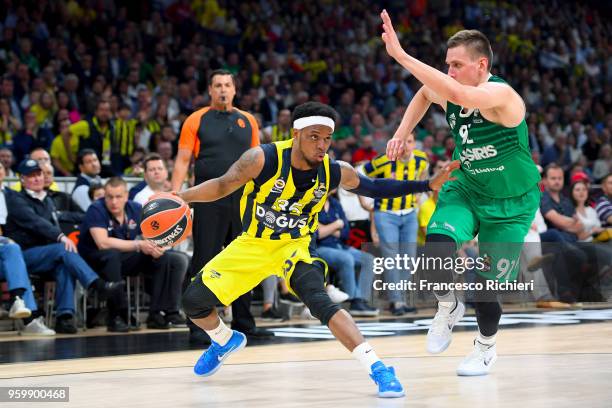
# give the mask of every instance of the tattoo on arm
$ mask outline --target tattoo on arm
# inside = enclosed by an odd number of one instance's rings
[[[238,161],[233,164],[224,176],[222,176],[222,183],[231,185],[236,184],[244,184],[257,176],[263,166],[263,151],[257,147],[248,150],[242,155]]]
[[[341,173],[341,179],[340,183],[343,188],[350,190],[356,188],[359,184],[359,176],[357,172],[350,164],[343,161],[336,161],[340,165]]]

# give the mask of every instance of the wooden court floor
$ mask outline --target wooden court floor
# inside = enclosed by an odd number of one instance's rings
[[[355,360],[336,341],[326,341],[249,347],[229,359],[224,367],[211,378],[199,378],[192,374],[192,365],[201,352],[188,351],[0,365],[0,386],[70,386],[70,403],[1,403],[1,407],[47,407],[51,406],[84,407],[380,407],[543,407],[612,407],[612,322],[502,329],[498,337],[498,361],[492,373],[485,377],[464,378],[455,376],[455,368],[471,347],[474,331],[457,332],[449,349],[441,355],[431,356],[425,352],[425,334],[368,339],[385,362],[395,367],[407,393],[405,398],[393,400],[378,399],[375,395],[375,386]]]

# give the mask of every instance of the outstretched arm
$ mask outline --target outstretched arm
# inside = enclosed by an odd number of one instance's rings
[[[421,82],[441,97],[455,104],[468,108],[491,109],[505,105],[520,98],[508,85],[487,82],[476,86],[463,85],[449,76],[407,54],[400,45],[399,41],[387,12],[383,10],[381,14],[384,32],[381,37],[385,43],[388,54],[409,71]],[[521,111],[519,123],[524,115],[524,105],[522,101],[517,106]]]
[[[258,176],[262,170],[264,165],[264,155],[263,150],[259,147],[254,147],[245,152],[238,161],[233,164],[225,174],[217,178],[211,179],[177,194],[187,202],[208,202],[215,201],[232,193],[252,179]]]
[[[407,147],[405,141],[409,135],[420,121],[432,103],[436,103],[446,110],[446,101],[426,86],[422,86],[417,92],[409,104],[402,118],[401,122],[394,135],[389,141],[387,145],[387,155],[391,160],[395,160],[403,155]]]
[[[459,161],[454,161],[447,165],[430,180],[420,181],[403,181],[384,178],[382,179],[373,179],[360,174],[349,164],[345,162],[338,161],[341,167],[341,178],[340,183],[343,188],[357,194],[375,198],[387,198],[400,197],[405,195],[424,192],[432,190],[439,190],[445,182],[455,179],[450,175],[454,170],[458,169],[460,165]]]

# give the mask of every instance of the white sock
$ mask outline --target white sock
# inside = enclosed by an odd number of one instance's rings
[[[365,342],[356,347],[352,352],[353,356],[357,359],[366,370],[371,375],[371,366],[380,360],[373,348],[369,343]]]
[[[482,335],[479,331],[477,338],[477,341],[480,343],[484,345],[490,346],[495,345],[496,341],[496,336],[495,334],[491,336],[486,336]]]
[[[210,337],[210,338],[221,346],[225,346],[233,334],[232,330],[227,327],[221,319],[219,319],[219,324],[216,329],[210,330],[204,330]]]

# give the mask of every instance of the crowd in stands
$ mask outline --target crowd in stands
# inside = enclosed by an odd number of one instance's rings
[[[291,112],[296,105],[312,100],[332,105],[339,114],[330,155],[362,167],[364,173],[378,177],[377,167],[407,105],[421,84],[389,58],[380,39],[380,9],[364,1],[343,1],[213,0],[133,2],[21,2],[6,0],[0,10],[0,165],[3,177],[20,177],[19,193],[3,187],[0,201],[1,251],[15,251],[13,241],[21,246],[24,268],[9,286],[15,317],[31,311],[25,326],[36,332],[52,333],[39,318],[27,274],[53,273],[58,286],[56,331],[74,333],[72,295],[75,279],[110,300],[109,330],[126,331],[127,325],[120,270],[146,261],[152,274],[150,328],[164,328],[185,324],[178,312],[179,284],[189,262],[177,251],[161,252],[136,238],[138,206],[155,192],[168,190],[182,124],[191,112],[208,104],[207,79],[210,71],[223,68],[234,74],[238,93],[234,105],[257,116],[262,143],[290,138]],[[477,28],[490,38],[494,50],[493,73],[506,79],[525,100],[532,158],[544,174],[541,216],[545,225],[534,225],[541,242],[562,242],[578,270],[586,259],[606,260],[612,216],[612,136],[612,57],[608,50],[611,39],[604,6],[549,0],[539,2],[458,0],[384,1],[407,52],[444,71],[446,38],[462,28]],[[366,254],[351,248],[366,240],[385,242],[401,241],[385,214],[408,216],[406,242],[416,242],[435,206],[435,196],[414,197],[400,202],[364,202],[342,190],[321,215],[320,245],[337,277],[328,290],[340,302],[348,300],[355,315],[371,316],[379,312],[370,303],[372,278],[349,272]],[[412,178],[428,177],[439,164],[450,159],[455,146],[442,109],[433,106],[414,132],[414,153],[405,163],[417,162]],[[584,299],[571,276],[562,277],[552,297],[570,305]],[[59,192],[53,177],[77,176],[75,189],[70,196]],[[388,298],[390,311],[398,316],[414,310],[400,295]],[[81,225],[87,226],[77,247],[64,235]],[[130,194],[120,176],[145,177]],[[603,250],[591,253],[575,243],[594,239]],[[53,254],[54,264],[36,263],[44,248]],[[109,240],[97,240],[95,230],[106,228],[113,233]],[[269,305],[273,290],[287,291],[275,281],[267,284]],[[398,274],[384,278],[397,281]]]

